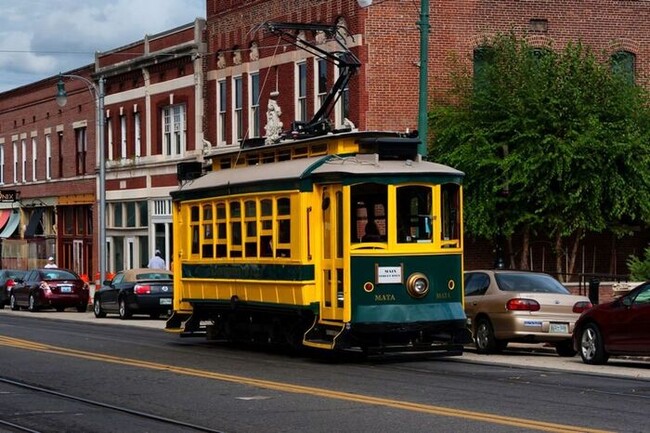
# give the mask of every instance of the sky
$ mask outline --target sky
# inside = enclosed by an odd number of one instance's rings
[[[0,93],[9,90],[93,63],[95,52],[111,50],[142,39],[148,34],[156,34],[192,22],[198,17],[206,18],[206,0],[0,0]]]

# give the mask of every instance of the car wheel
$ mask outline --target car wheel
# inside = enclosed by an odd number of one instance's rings
[[[6,301],[2,301],[1,303],[0,301],[0,310],[4,309],[5,307],[5,305]]]
[[[574,357],[577,352],[573,347],[572,340],[565,340],[554,344],[557,354],[561,357]]]
[[[62,312],[66,309],[63,307],[58,306],[54,308],[56,309],[55,310],[58,312]]]
[[[11,310],[16,311],[18,311],[20,308],[17,303],[15,295],[12,294],[10,297],[10,306]]]
[[[34,294],[30,294],[29,296],[28,305],[28,311],[33,312],[39,311],[38,310],[38,308],[36,304],[36,300]]]
[[[597,325],[593,323],[588,323],[582,330],[580,334],[580,354],[584,363],[589,364],[605,364],[610,356],[605,352],[602,335]]]
[[[101,307],[100,301],[99,299],[95,299],[93,305],[93,311],[96,318],[102,318],[106,317],[106,313]]]
[[[124,298],[119,299],[119,306],[118,310],[119,318],[123,320],[130,318],[132,314],[128,307]]]
[[[494,335],[494,330],[488,318],[482,318],[478,320],[476,327],[475,342],[478,353],[486,354],[500,352],[507,346],[507,342],[497,340]]]

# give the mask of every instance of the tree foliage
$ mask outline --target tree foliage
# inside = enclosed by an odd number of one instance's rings
[[[644,257],[640,258],[633,255],[628,258],[627,263],[630,270],[630,278],[634,281],[646,281],[650,280],[650,247],[647,247],[644,252]]]
[[[647,91],[620,74],[613,73],[608,62],[600,60],[588,47],[579,42],[570,43],[562,50],[534,47],[511,33],[487,41],[473,72],[458,62],[452,68],[452,88],[430,113],[430,126],[433,139],[429,153],[432,158],[449,164],[465,172],[465,221],[467,234],[489,238],[501,234],[508,237],[518,233],[526,240],[530,233],[556,240],[556,247],[561,249],[565,239],[577,240],[586,232],[617,231],[629,224],[650,221],[650,111]]]

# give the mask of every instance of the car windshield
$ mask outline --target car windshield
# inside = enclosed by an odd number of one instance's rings
[[[510,273],[496,273],[495,278],[500,290],[504,291],[515,292],[551,293],[571,294],[568,290],[554,278],[548,275],[540,274]]]
[[[170,280],[172,279],[172,275],[167,273],[155,272],[150,272],[148,273],[143,273],[136,275],[136,280]]]
[[[64,280],[77,279],[77,276],[71,272],[64,270],[51,269],[41,273],[42,278],[46,280]]]
[[[9,278],[15,279],[18,278],[22,278],[25,274],[26,273],[25,271],[17,270],[7,270],[7,274]]]

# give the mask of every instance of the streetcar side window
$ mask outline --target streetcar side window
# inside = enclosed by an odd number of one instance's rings
[[[213,231],[214,231],[213,224],[213,215],[212,204],[204,204],[203,207],[203,237],[201,249],[203,258],[213,258],[214,256]]]
[[[432,242],[432,223],[433,219],[432,210],[432,188],[428,186],[402,186],[397,189],[397,239],[399,243],[416,242]]]
[[[442,231],[441,236],[443,247],[459,247],[460,239],[460,186],[456,184],[445,184],[441,186],[441,227]]]
[[[351,216],[351,242],[355,243],[364,242],[386,242],[387,238],[387,202],[388,190],[386,185],[371,183],[365,183],[352,186],[351,191],[352,208],[353,212]]]
[[[199,206],[190,206],[190,215],[191,237],[191,254],[199,254],[200,236],[199,224],[200,222],[200,210]]]

